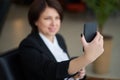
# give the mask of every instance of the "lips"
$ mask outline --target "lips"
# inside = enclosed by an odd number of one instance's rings
[[[50,32],[55,32],[56,30],[56,28],[52,28],[54,27],[50,28],[49,29]]]

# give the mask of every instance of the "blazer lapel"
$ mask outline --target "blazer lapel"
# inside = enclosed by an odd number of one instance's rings
[[[33,36],[39,47],[38,47],[41,52],[42,49],[42,52],[46,55],[52,60],[56,62],[56,60],[54,56],[53,56],[51,52],[46,45],[42,39],[39,35],[38,33],[32,33]]]
[[[45,56],[46,55],[51,59],[56,62],[57,62],[55,58],[51,52],[46,45],[42,39],[39,35],[38,33],[33,33],[32,31],[31,35],[33,38],[34,42],[36,42],[36,46],[37,45],[39,50],[43,52],[44,52]],[[64,51],[66,52],[69,58],[70,58],[69,54],[68,54],[65,42],[63,38],[58,34],[56,35],[58,42],[58,43],[63,50]],[[34,39],[35,39],[35,40],[34,41]]]

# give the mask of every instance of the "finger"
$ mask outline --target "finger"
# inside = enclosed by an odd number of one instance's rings
[[[96,35],[94,39],[93,40],[93,41],[97,40],[97,42],[100,38],[100,33],[98,32],[96,32]]]
[[[82,73],[79,75],[79,79],[80,79],[84,78],[85,74],[86,73]]]
[[[104,41],[103,36],[101,36],[99,42],[100,40],[100,44],[102,45],[103,48],[104,44]]]
[[[87,40],[86,42],[85,38],[83,34],[81,38],[81,42],[83,46],[83,47],[87,44]]]
[[[80,75],[83,74],[85,74],[85,70],[81,70],[83,71],[80,71]]]
[[[85,71],[85,68],[81,68],[83,69],[80,69],[80,71]]]
[[[85,74],[85,68],[83,68],[81,69],[79,74],[81,75],[79,76],[84,76]]]
[[[80,76],[79,79],[83,79],[85,75],[86,74],[84,74]]]

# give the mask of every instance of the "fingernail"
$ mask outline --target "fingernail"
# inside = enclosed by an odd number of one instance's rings
[[[81,38],[83,36],[82,32],[81,34]]]

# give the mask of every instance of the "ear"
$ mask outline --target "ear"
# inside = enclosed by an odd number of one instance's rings
[[[36,20],[35,25],[38,26],[38,21],[37,22]]]

